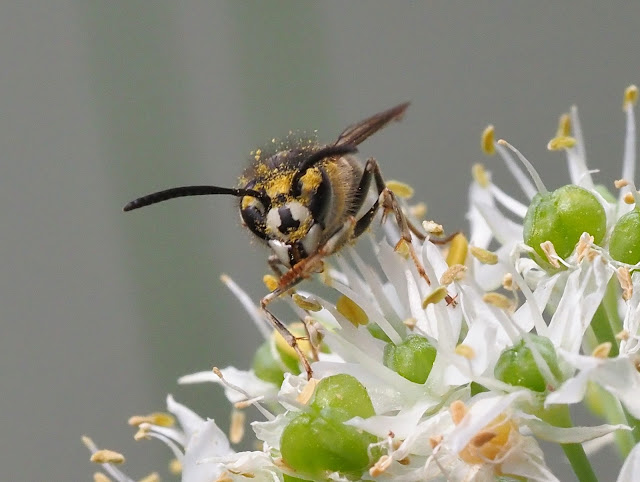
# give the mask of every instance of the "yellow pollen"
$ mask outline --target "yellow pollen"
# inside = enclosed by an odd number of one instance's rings
[[[596,346],[592,352],[592,356],[596,358],[604,359],[608,357],[610,353],[612,346],[611,342],[604,342]]]
[[[362,325],[366,325],[369,321],[368,317],[364,310],[352,300],[346,296],[341,295],[336,304],[336,310],[355,326]]]
[[[463,279],[467,270],[466,266],[459,264],[454,264],[445,271],[441,277],[440,282],[443,285],[447,286],[455,281],[459,281]]]
[[[589,235],[585,236],[581,236],[581,237],[576,247],[576,250],[578,262],[582,261],[583,258],[587,257],[587,259],[591,259],[590,257],[593,250],[592,248],[594,241],[594,237]]]
[[[625,90],[624,94],[623,109],[628,109],[626,108],[633,107],[637,103],[638,97],[638,87],[635,85],[629,85]]]
[[[147,423],[142,423],[138,426],[138,430],[134,435],[134,440],[139,441],[144,439],[149,440],[150,438],[149,432],[151,427],[151,425]]]
[[[229,439],[232,444],[237,444],[241,442],[244,436],[246,415],[245,416],[245,412],[239,410],[233,409],[231,416],[231,420],[229,434]]]
[[[544,253],[548,261],[552,266],[556,268],[560,268],[560,264],[558,260],[559,257],[552,242],[550,241],[546,241],[542,243],[541,242],[540,246]]]
[[[556,137],[569,137],[571,133],[571,118],[568,113],[564,113],[559,117],[558,126],[557,130]]]
[[[99,472],[97,472],[93,474],[93,481],[96,482],[111,482],[111,479],[105,475]]]
[[[630,205],[635,203],[635,199],[632,193],[629,192],[624,195],[623,200],[625,203]]]
[[[511,311],[514,307],[512,300],[511,300],[504,295],[499,293],[493,292],[488,292],[483,297],[483,301],[498,308],[502,309],[506,311]]]
[[[377,477],[385,473],[387,469],[391,466],[393,460],[390,456],[385,454],[381,456],[375,464],[370,468],[369,472],[372,477]]]
[[[317,168],[313,168],[308,170],[302,177],[300,180],[302,184],[302,190],[303,194],[308,194],[316,190],[320,185],[322,181],[322,174]]]
[[[572,137],[568,136],[559,136],[550,140],[547,146],[548,150],[553,151],[563,150],[571,148],[576,145],[576,139]]]
[[[181,474],[182,470],[182,465],[180,461],[178,459],[174,458],[169,463],[169,472],[174,475],[178,475]]]
[[[498,263],[498,256],[494,253],[484,249],[475,246],[471,246],[470,249],[471,254],[482,263],[489,265],[494,265]]]
[[[468,248],[468,242],[466,237],[461,233],[457,233],[451,241],[448,253],[446,259],[447,264],[451,267],[458,264],[460,265],[464,265],[466,260]]]
[[[489,125],[482,131],[481,142],[481,148],[483,153],[490,156],[495,154],[495,145],[494,138],[495,130],[493,125]]]
[[[450,404],[449,409],[451,413],[452,420],[455,425],[459,425],[467,414],[468,410],[465,404],[461,400],[457,400]]]
[[[475,181],[480,187],[485,188],[489,187],[490,183],[489,175],[485,169],[483,164],[477,163],[472,166],[472,176]]]
[[[417,322],[416,318],[410,317],[406,319],[403,322],[404,325],[411,330],[413,330],[415,327],[417,323]]]
[[[518,286],[514,286],[513,281],[513,277],[511,273],[506,273],[503,277],[502,284],[503,288],[510,291],[513,291]]]
[[[425,309],[430,304],[435,304],[445,299],[448,293],[446,287],[441,285],[434,290],[426,296],[422,303],[422,308]]]
[[[456,346],[455,351],[456,354],[461,356],[469,360],[475,358],[475,352],[471,346],[464,344],[460,344]]]
[[[311,298],[305,297],[296,293],[291,297],[296,304],[296,305],[306,311],[317,312],[322,310],[322,306],[315,300]]]
[[[629,185],[629,181],[628,181],[624,179],[620,179],[615,181],[614,180],[614,184],[615,188],[620,189]]]
[[[128,424],[132,426],[138,426],[142,423],[147,423],[159,426],[166,427],[172,427],[175,423],[175,418],[170,414],[162,412],[157,412],[142,416],[133,416],[128,419]]]
[[[298,396],[297,395],[296,401],[303,405],[307,405],[313,397],[318,380],[313,378],[308,381],[308,382]]]
[[[408,259],[410,252],[409,247],[407,243],[404,239],[401,238],[396,245],[394,249],[399,255],[406,259]]]
[[[418,219],[421,219],[425,217],[427,213],[427,205],[423,202],[419,202],[414,205],[412,205],[409,209],[410,214],[414,217]]]
[[[397,461],[398,463],[405,466],[410,464],[411,463],[411,459],[409,457],[405,457]]]
[[[617,278],[619,282],[622,289],[622,297],[625,301],[629,301],[633,294],[633,286],[630,272],[628,268],[624,267],[619,267],[616,271]]]
[[[267,274],[263,276],[263,282],[267,288],[268,290],[273,291],[278,288],[279,284],[279,283],[276,277],[272,275],[268,274]]]
[[[311,356],[313,350],[309,341],[307,338],[307,333],[304,324],[300,322],[290,324],[287,328],[296,338],[297,345],[306,356]],[[297,359],[298,357],[296,352],[276,329],[272,335],[278,351],[292,358]]]
[[[426,232],[432,235],[439,236],[443,235],[444,231],[442,225],[437,223],[434,221],[423,221],[422,225]]]
[[[121,454],[117,452],[110,450],[106,449],[102,449],[97,451],[93,453],[90,459],[91,462],[102,464],[104,463],[121,464],[125,462],[125,457]]]
[[[217,482],[233,482],[233,478],[228,474],[230,473],[225,471],[214,481]]]
[[[139,482],[160,482],[160,476],[156,473],[154,472],[139,480]]]
[[[395,180],[390,180],[386,182],[387,187],[396,195],[401,198],[408,199],[412,197],[414,193],[413,188],[409,185],[405,183]]]
[[[443,436],[441,435],[437,435],[435,436],[431,436],[429,439],[429,443],[431,448],[434,449],[442,442],[443,438]]]
[[[627,330],[623,330],[621,331],[615,335],[615,338],[620,341],[627,341],[630,337],[630,335],[628,331]]]
[[[459,454],[460,458],[469,464],[484,464],[488,461],[498,461],[510,450],[514,443],[518,433],[516,424],[509,418],[502,414],[497,417],[474,436],[469,443]]]

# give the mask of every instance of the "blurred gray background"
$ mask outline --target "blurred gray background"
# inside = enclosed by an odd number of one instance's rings
[[[183,184],[234,184],[251,149],[294,128],[316,129],[327,142],[349,124],[402,101],[413,101],[404,122],[385,130],[361,146],[363,156],[376,155],[387,178],[410,181],[434,217],[450,230],[465,229],[466,192],[472,164],[483,160],[506,191],[518,192],[497,158],[483,159],[479,149],[479,133],[490,122],[534,162],[550,188],[568,181],[563,156],[545,151],[546,142],[555,133],[557,116],[574,103],[580,106],[591,167],[601,167],[606,184],[619,176],[623,134],[622,91],[629,83],[640,82],[640,2],[377,2],[103,1],[44,1],[0,2],[0,220],[2,228],[0,294],[0,463],[2,480],[88,480],[94,470],[79,437],[89,434],[102,446],[121,450],[129,459],[125,469],[136,478],[156,469],[165,477],[168,452],[160,442],[133,442],[127,416],[163,408],[167,391],[227,427],[229,409],[218,386],[177,386],[176,379],[182,374],[232,364],[246,369],[260,338],[238,304],[218,280],[221,273],[228,273],[256,298],[264,294],[265,252],[239,226],[234,200],[222,197],[176,201],[125,215],[120,211],[126,201],[151,191]],[[554,462],[564,479],[571,480],[561,460]]]

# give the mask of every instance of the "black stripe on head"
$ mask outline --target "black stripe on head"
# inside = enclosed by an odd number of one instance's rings
[[[294,231],[300,227],[300,221],[293,218],[290,208],[286,206],[282,206],[278,208],[278,212],[280,219],[280,224],[278,227],[279,231],[284,234],[288,234],[293,231]]]

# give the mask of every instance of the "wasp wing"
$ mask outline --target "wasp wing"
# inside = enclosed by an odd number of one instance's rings
[[[352,145],[356,146],[381,129],[391,122],[401,120],[410,103],[406,102],[390,109],[363,120],[346,128],[340,135],[334,144],[335,146],[344,145]]]

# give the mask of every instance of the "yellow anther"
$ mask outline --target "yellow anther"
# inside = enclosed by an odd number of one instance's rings
[[[159,474],[158,474],[154,472],[139,480],[139,482],[160,482],[161,479],[160,478]]]
[[[612,342],[604,342],[595,347],[593,351],[592,352],[592,356],[596,358],[604,359],[608,357],[611,351],[612,346]]]
[[[138,430],[134,435],[134,440],[138,441],[143,440],[149,440],[150,438],[149,431],[150,433],[151,425],[147,423],[142,423],[138,426]]]
[[[467,254],[468,248],[468,242],[466,237],[461,233],[457,233],[453,238],[450,243],[449,250],[447,254],[446,261],[449,267],[457,264],[464,265],[466,261]]]
[[[401,198],[407,199],[412,197],[414,193],[413,188],[409,185],[400,181],[394,180],[390,180],[386,182],[387,188],[391,190],[394,194]]]
[[[509,451],[514,444],[518,443],[518,428],[514,421],[509,418],[505,415],[501,414],[476,434],[467,445],[459,454],[461,459],[470,464],[483,464],[492,461],[496,462],[502,459],[505,454]]]
[[[169,463],[169,472],[174,475],[180,475],[182,471],[182,465],[179,459],[173,458]]]
[[[434,304],[438,303],[446,298],[447,294],[448,294],[446,286],[441,285],[429,293],[425,298],[422,303],[422,309],[426,309],[429,304]]]
[[[513,301],[508,298],[504,295],[499,293],[493,292],[488,292],[483,297],[483,301],[498,308],[508,311],[511,311],[514,307]]]
[[[623,109],[627,109],[629,107],[633,107],[637,103],[638,97],[638,87],[635,85],[629,85],[625,90],[624,94]]]
[[[491,156],[495,154],[495,140],[494,133],[495,135],[495,130],[493,125],[489,125],[482,131],[481,142],[481,148],[484,154]]]
[[[390,456],[385,454],[381,456],[375,464],[370,468],[369,472],[372,477],[377,477],[385,473],[392,464],[393,460]]]
[[[464,344],[460,344],[456,346],[455,350],[454,350],[456,354],[461,356],[469,360],[475,358],[475,352],[471,346]]]
[[[624,195],[623,200],[625,203],[630,205],[635,203],[635,199],[632,193],[630,192],[629,192]]]
[[[444,435],[437,435],[429,437],[429,443],[431,448],[434,449],[441,443],[444,437],[442,436]]]
[[[463,279],[467,270],[466,266],[458,264],[454,264],[445,271],[441,277],[440,282],[442,285],[447,286],[455,281],[459,281]]]
[[[620,179],[615,181],[614,182],[614,186],[618,189],[620,189],[629,185],[629,181],[628,181],[624,179]]]
[[[419,202],[414,205],[410,206],[409,211],[411,215],[417,219],[422,219],[426,216],[427,212],[427,205],[423,202]]]
[[[300,322],[289,324],[288,329],[296,338],[297,345],[305,355],[310,356],[312,352],[312,348],[307,338],[306,340],[307,334],[304,324]],[[291,358],[295,359],[299,358],[296,352],[282,336],[279,331],[275,330],[272,335],[274,337],[274,341],[279,352]]]
[[[628,331],[627,330],[623,330],[621,331],[615,335],[616,340],[623,341],[627,341],[630,337],[630,335]]]
[[[121,464],[125,462],[125,457],[121,454],[117,452],[110,450],[106,449],[102,449],[97,451],[93,453],[90,459],[91,462],[102,464],[104,463]]]
[[[633,294],[633,286],[630,272],[628,268],[621,266],[616,271],[617,278],[619,282],[622,289],[622,297],[625,301],[629,301]]]
[[[147,423],[159,426],[166,427],[172,427],[175,423],[175,418],[170,414],[162,412],[157,412],[142,416],[133,416],[128,419],[128,424],[132,426],[138,426],[142,423]]]
[[[518,287],[513,284],[513,277],[511,273],[506,273],[503,277],[502,283],[502,287],[507,290],[512,291],[516,288]]]
[[[398,241],[398,242],[394,248],[395,252],[396,252],[401,256],[407,260],[410,254],[410,250],[408,245],[406,241],[402,238]]]
[[[558,126],[557,130],[556,137],[569,137],[571,134],[571,119],[570,114],[566,113],[559,116]]]
[[[303,405],[307,405],[313,397],[318,381],[317,379],[311,378],[296,398],[296,401]]]
[[[231,418],[229,434],[229,439],[231,443],[236,444],[240,443],[244,437],[246,414],[245,416],[245,412],[238,410],[234,409],[231,414]]]
[[[263,282],[269,291],[274,291],[279,285],[279,283],[276,277],[272,275],[268,274],[267,274],[263,276]]]
[[[408,319],[403,320],[403,324],[408,328],[412,331],[415,327],[417,323],[417,322],[416,318],[412,317],[406,318]]]
[[[216,478],[215,482],[233,482],[234,479],[230,476],[229,472],[225,471]]]
[[[355,326],[362,325],[366,325],[369,321],[368,317],[364,310],[352,300],[346,296],[341,295],[336,304],[336,309],[349,321]]]
[[[457,400],[452,402],[449,408],[451,415],[453,423],[456,425],[460,424],[466,415],[468,410],[465,404],[461,400]]]
[[[588,235],[582,235],[576,247],[577,260],[580,262],[586,257],[591,261],[593,256],[592,252],[594,251],[592,247],[594,242],[594,237],[587,234]]]
[[[494,432],[486,431],[480,431],[471,439],[470,443],[475,447],[481,447],[483,446],[495,438],[498,435]]]
[[[480,187],[485,188],[489,187],[490,181],[489,175],[485,169],[483,164],[477,163],[472,166],[472,176],[475,181]]]
[[[435,221],[430,220],[428,221],[424,221],[423,220],[422,225],[426,232],[430,234],[431,235],[439,236],[443,235],[444,231],[444,230],[441,224],[436,223]]]
[[[296,304],[296,305],[304,310],[313,312],[317,312],[322,310],[322,306],[315,300],[311,298],[305,297],[296,293],[291,297]]]
[[[549,141],[547,146],[548,150],[553,151],[563,150],[571,148],[575,146],[577,142],[575,138],[568,136],[559,136],[554,138]]]
[[[471,254],[482,263],[489,265],[494,265],[498,263],[498,256],[494,253],[484,249],[475,246],[471,246],[470,249]]]
[[[558,260],[559,257],[552,242],[550,241],[546,241],[542,243],[541,242],[540,246],[548,261],[552,266],[556,268],[560,268],[560,264]]]
[[[96,482],[111,482],[111,479],[105,475],[99,472],[97,472],[93,474],[93,481]]]

